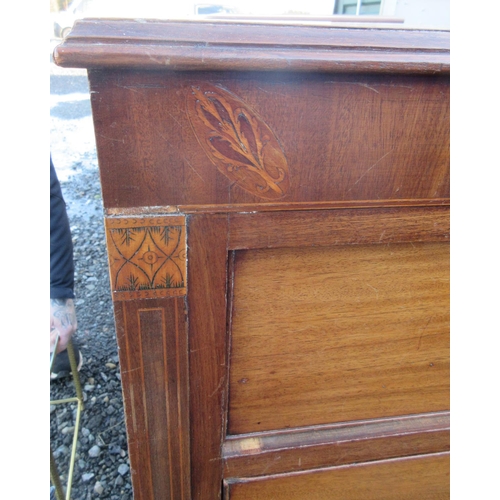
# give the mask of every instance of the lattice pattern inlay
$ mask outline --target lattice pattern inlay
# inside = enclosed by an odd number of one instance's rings
[[[186,294],[186,243],[185,218],[177,216],[172,217],[124,218],[106,218],[106,232],[109,258],[111,286],[115,300],[124,300],[141,298],[179,296]]]

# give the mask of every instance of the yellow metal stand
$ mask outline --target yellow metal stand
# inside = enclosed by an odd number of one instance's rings
[[[56,496],[57,500],[70,500],[75,459],[81,413],[83,409],[83,395],[78,371],[76,359],[72,342],[70,341],[67,347],[68,354],[76,392],[76,397],[50,401],[51,405],[74,403],[78,403],[76,419],[74,430],[72,448],[71,452],[67,483],[65,496],[55,461],[53,455],[52,446],[50,450],[50,475],[51,481],[56,490]],[[54,352],[51,358],[50,365],[50,373],[52,369],[56,356],[57,346],[59,342],[59,335],[55,342]]]

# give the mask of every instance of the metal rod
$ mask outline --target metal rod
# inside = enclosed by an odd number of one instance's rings
[[[59,343],[60,337],[59,339],[59,334],[57,334],[55,342],[54,349],[51,356],[50,363],[50,373],[52,373],[52,368],[56,358],[57,354],[57,348]]]
[[[54,486],[56,490],[56,496],[57,500],[64,500],[64,492],[61,483],[60,478],[51,448],[50,451],[50,475],[51,481]]]
[[[82,403],[79,401],[77,409],[77,413],[74,432],[72,449],[69,468],[68,477],[66,497],[66,500],[70,500],[70,496],[71,492],[73,475],[76,453],[77,444],[78,440],[78,433],[79,429],[81,412],[83,407]]]
[[[57,500],[70,500],[76,453],[81,415],[84,406],[82,389],[80,381],[76,359],[72,341],[70,340],[67,347],[68,356],[70,364],[77,397],[56,400],[49,402],[53,405],[67,403],[77,403],[77,411],[73,437],[72,447],[70,459],[66,492],[66,497],[64,494],[56,464],[53,456],[52,449],[50,450],[51,454],[51,480],[56,489],[56,494]],[[52,373],[52,367],[56,357],[57,346],[59,342],[59,335],[57,335],[54,350],[51,359],[50,368]]]
[[[83,396],[77,365],[72,340],[70,340],[67,347],[69,360],[70,362],[73,378],[78,399],[83,407]]]

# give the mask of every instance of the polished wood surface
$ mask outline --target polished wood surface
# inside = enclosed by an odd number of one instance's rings
[[[428,414],[325,425],[255,433],[245,435],[227,436],[223,445],[224,471],[224,478],[251,477],[301,471],[331,466],[419,454],[439,452],[450,449],[450,423],[449,412]]]
[[[189,292],[188,297],[189,319],[189,335],[190,406],[192,499],[202,500],[220,497],[222,474],[221,448],[225,434],[225,427],[227,396],[227,374],[228,360],[226,316],[228,251],[226,245],[227,217],[198,215],[190,218],[189,223],[188,272]]]
[[[397,25],[362,28],[205,21],[99,20],[81,20],[53,55],[62,67],[87,67],[104,205],[111,283],[120,356],[134,498],[186,500],[308,498],[447,498],[449,434],[448,372],[449,146],[449,32],[398,29]]]
[[[234,70],[314,72],[372,72],[390,73],[399,72],[432,74],[449,72],[449,31],[402,30],[395,26],[382,28],[371,25],[369,30],[345,27],[338,29],[322,26],[293,26],[282,24],[201,21],[113,20],[96,20],[88,19],[76,22],[64,44],[56,48],[54,55],[55,62],[62,66],[93,68],[104,67],[159,69],[163,71],[214,70],[230,71]]]
[[[233,434],[436,411],[449,409],[449,280],[449,244],[412,244],[343,246],[331,248],[285,249],[236,252],[232,312],[229,424],[229,433]]]
[[[277,199],[282,203],[389,200],[427,200],[449,198],[449,76],[391,75],[265,73],[149,72],[126,70],[97,70],[89,72],[93,116],[97,124],[96,139],[103,186],[103,199],[106,208],[116,208],[221,204],[268,203]],[[252,192],[236,178],[223,175],[228,161],[235,161],[246,178],[257,169],[228,143],[242,140],[246,132],[252,144],[273,136],[279,145],[261,152],[261,170],[279,180],[278,168],[287,173],[283,181],[277,184],[284,190],[279,198],[270,198],[256,189]],[[207,113],[212,123],[219,119],[230,129],[236,128],[238,132],[233,138],[219,129],[213,131],[212,139],[226,147],[226,158],[220,153],[207,153],[206,138],[194,107],[198,99],[195,90],[208,98],[216,87],[220,94],[233,96],[225,121]],[[234,112],[242,107],[244,103],[249,122],[254,117],[254,128],[241,129],[245,120],[235,121]],[[314,130],[314,134],[302,134],[303,130]]]
[[[387,244],[409,242],[445,242],[450,240],[450,208],[446,207],[420,207],[365,209],[325,210],[242,213],[228,215],[229,224],[228,247],[232,249],[269,248],[372,244]]]
[[[424,499],[435,500],[446,500],[450,497],[449,478],[449,454],[443,453],[434,455],[420,456],[410,458],[352,465],[342,467],[316,470],[311,472],[242,480],[226,481],[224,500],[248,500],[252,499],[281,500],[329,500],[333,499],[344,500],[420,500]]]
[[[407,207],[450,207],[450,198],[433,198],[431,199],[403,199],[385,200],[381,199],[373,200],[348,200],[321,202],[304,202],[282,203],[271,202],[250,204],[246,203],[240,204],[214,204],[165,206],[117,207],[112,207],[104,209],[107,215],[141,216],[149,214],[163,215],[202,213],[208,214],[217,213],[251,213],[291,211],[334,210],[348,208],[383,208],[396,207],[400,208]]]
[[[188,382],[187,363],[188,353],[184,298],[169,298],[129,301],[115,301],[115,317],[120,360],[131,469],[133,470],[134,499],[139,500],[159,498],[186,500],[191,498],[190,472]]]

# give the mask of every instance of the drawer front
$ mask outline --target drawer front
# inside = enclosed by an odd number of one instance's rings
[[[409,243],[388,245],[349,245],[336,247],[275,249],[238,251],[235,256],[231,338],[228,433],[236,434],[445,410],[449,409],[449,245],[445,243]]]
[[[448,499],[450,495],[449,480],[449,453],[360,464],[349,466],[316,470],[298,474],[281,475],[244,480],[227,480],[225,486],[225,500],[333,500],[423,500],[441,500]]]

